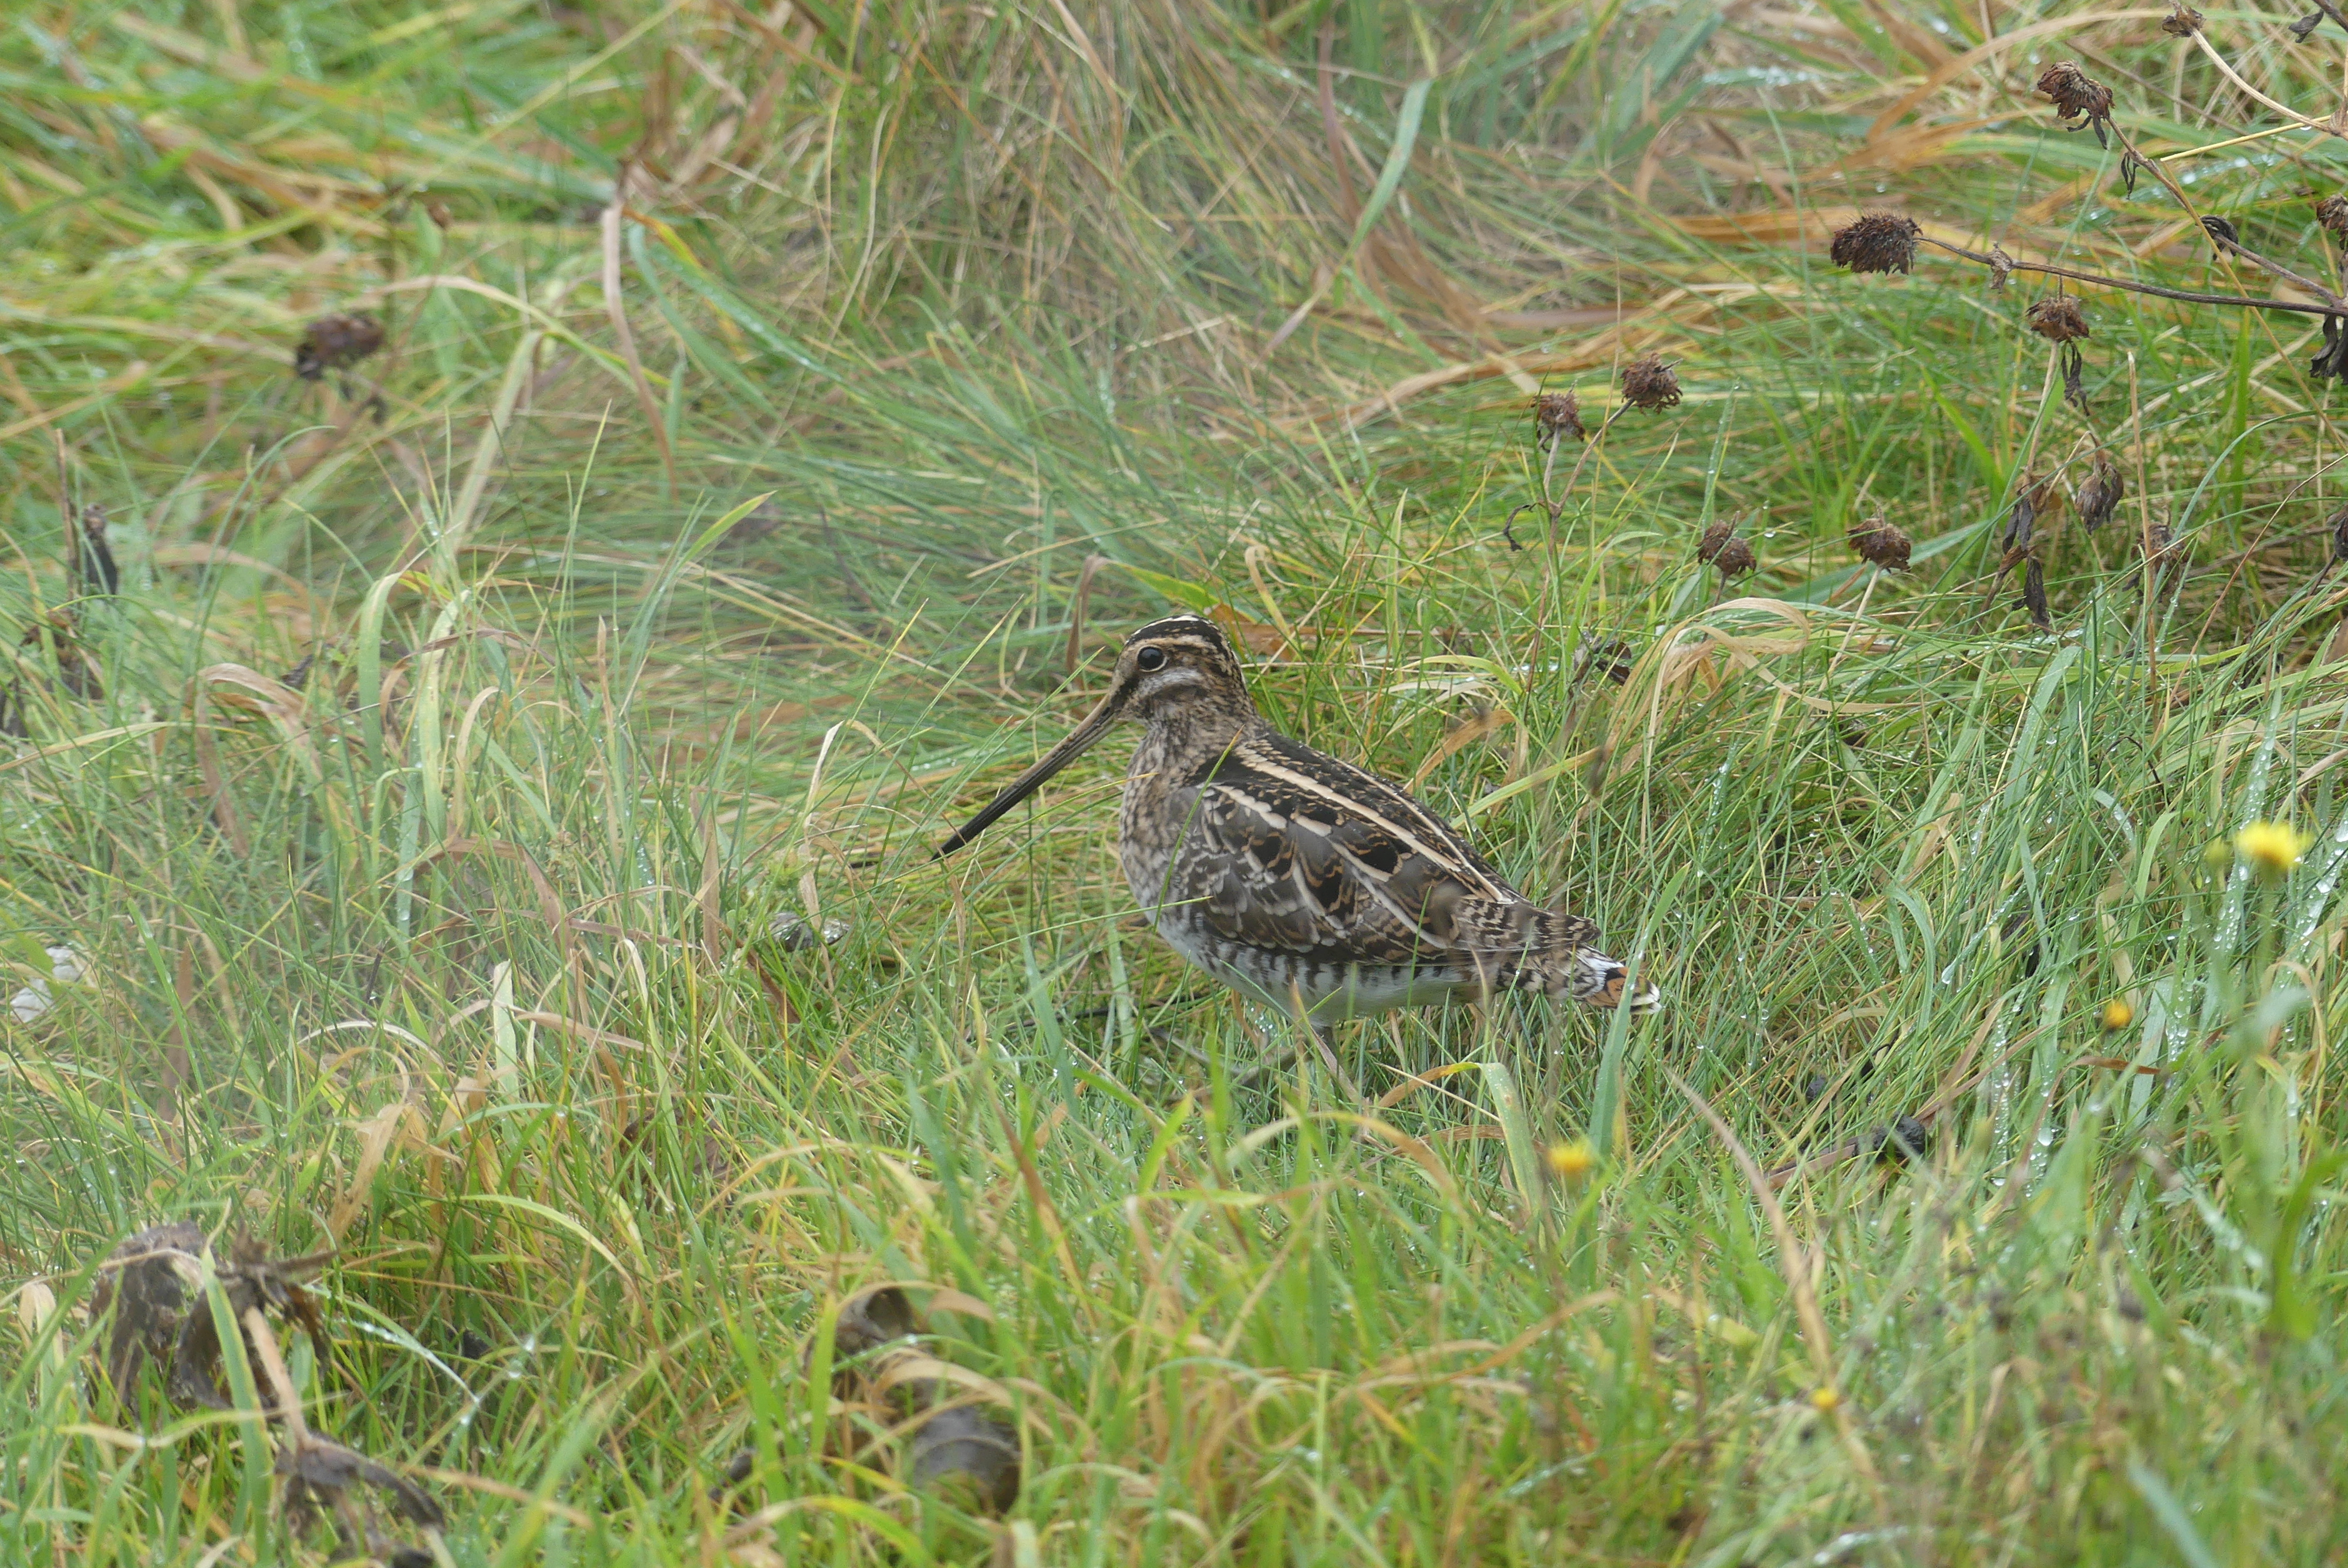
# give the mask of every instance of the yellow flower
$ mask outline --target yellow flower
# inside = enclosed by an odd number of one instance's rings
[[[1838,1391],[1830,1386],[1820,1386],[1810,1394],[1810,1401],[1820,1412],[1830,1412],[1837,1409],[1841,1401]]]
[[[2117,1031],[2127,1028],[2133,1020],[2134,1013],[2131,1004],[2124,999],[2115,998],[2105,1002],[2100,1010],[2100,1020],[2103,1029],[2107,1031]]]
[[[1585,1138],[1553,1143],[1546,1152],[1547,1167],[1553,1177],[1566,1183],[1578,1183],[1587,1177],[1597,1166],[1598,1157],[1591,1143]]]
[[[2239,830],[2233,841],[2237,856],[2262,878],[2272,880],[2281,877],[2298,863],[2313,840],[2284,822],[2254,822]]]

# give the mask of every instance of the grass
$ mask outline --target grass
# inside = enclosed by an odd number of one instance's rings
[[[0,942],[32,1017],[0,1023],[8,1289],[0,1558],[147,1564],[335,1561],[332,1532],[289,1530],[247,1368],[242,1410],[182,1412],[99,1376],[83,1303],[108,1248],[166,1218],[336,1255],[319,1287],[327,1332],[284,1341],[310,1427],[425,1479],[449,1513],[434,1563],[2326,1562],[2339,1553],[2341,1009],[2328,975],[2347,924],[2333,427],[2312,322],[2090,291],[2083,415],[2009,290],[1929,252],[1909,278],[1849,278],[1824,261],[1835,214],[1882,201],[1961,239],[2198,289],[2269,285],[2186,241],[2190,219],[2028,93],[2058,50],[2113,81],[2126,128],[2257,248],[2330,276],[2305,193],[2339,185],[2337,141],[2305,133],[2194,152],[2276,123],[2191,41],[2070,12],[1962,7],[1456,6],[455,6],[219,0],[180,8],[29,5],[0,38],[0,450],[12,752],[0,759]],[[943,866],[927,845],[1080,712],[1120,630],[1172,604],[1216,610],[1249,646],[1259,702],[1291,733],[1409,778],[1531,893],[1588,912],[1673,998],[1653,1022],[1516,1002],[1351,1024],[1336,1039],[1365,1106],[1314,1070],[1235,1091],[1281,1031],[1198,985],[1136,922],[1110,852],[1116,745]],[[894,1280],[924,1309],[924,1347],[1020,1434],[1025,1487],[1001,1522],[896,1480],[885,1406],[832,1399],[831,1324],[855,1291]],[[2209,44],[2271,97],[2329,114],[2341,40],[2245,9],[2209,13]],[[2130,492],[2106,528],[2041,511],[2051,631],[2017,605],[1998,535],[2033,477],[2070,490],[2103,443]],[[1596,426],[1621,364],[1673,359],[1687,397],[1543,468],[1527,394],[1572,387]],[[385,352],[312,384],[286,374],[304,322],[345,308],[381,317]],[[67,576],[63,507],[104,507],[122,590],[93,596]],[[1843,535],[1879,507],[1917,539],[1912,573],[1863,571]],[[2260,818],[2313,835],[2299,867],[2271,878],[2222,845]],[[1693,552],[1734,518],[1762,564],[1726,586]],[[1922,1159],[1833,1158],[1918,1116]],[[2140,568],[2156,524],[2182,542],[2179,565]],[[1584,654],[1621,639],[1621,685]]]

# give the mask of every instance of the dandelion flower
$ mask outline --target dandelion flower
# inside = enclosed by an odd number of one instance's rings
[[[1841,1401],[1838,1392],[1830,1386],[1821,1386],[1814,1390],[1809,1397],[1811,1404],[1821,1412],[1830,1412],[1838,1408]]]
[[[2275,822],[2253,822],[2239,831],[2232,842],[2237,856],[2264,879],[2280,878],[2299,862],[2313,840],[2287,824]]]
[[[2102,1028],[2108,1032],[2116,1032],[2128,1027],[2134,1020],[2134,1011],[2131,1004],[2124,999],[2116,998],[2104,1002],[2099,1014]]]
[[[1561,1182],[1577,1183],[1586,1178],[1597,1166],[1598,1157],[1591,1144],[1584,1138],[1553,1143],[1546,1152],[1546,1164],[1551,1175]]]

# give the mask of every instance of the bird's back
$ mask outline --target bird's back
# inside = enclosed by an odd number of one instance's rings
[[[1279,733],[1259,720],[1222,737],[1185,736],[1154,725],[1137,752],[1125,801],[1121,856],[1136,897],[1170,944],[1197,964],[1273,1004],[1323,1011],[1365,1011],[1520,985],[1587,999],[1606,981],[1585,959],[1598,933],[1587,920],[1531,905],[1459,835],[1400,786]]]

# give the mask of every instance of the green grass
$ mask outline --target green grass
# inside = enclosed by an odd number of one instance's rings
[[[0,760],[0,990],[14,994],[70,944],[88,968],[28,1023],[0,1016],[0,1235],[10,1296],[0,1561],[332,1562],[283,1522],[260,1422],[117,1399],[88,1354],[92,1269],[128,1234],[172,1217],[300,1252],[333,1240],[323,1343],[287,1340],[313,1428],[428,1479],[449,1512],[448,1563],[2324,1563],[2340,1553],[2342,1006],[2328,975],[2348,922],[2334,427],[2308,323],[2093,292],[2083,417],[2008,291],[1929,252],[1907,279],[1832,272],[1819,215],[1880,200],[1961,234],[2191,287],[2266,288],[2177,239],[2175,205],[2028,94],[2039,62],[2075,46],[2147,148],[2187,150],[2267,126],[2197,49],[2140,20],[2034,36],[1869,129],[1930,67],[1982,42],[1976,6],[1818,7],[1802,26],[1700,5],[540,7],[212,2],[176,8],[19,7],[0,36],[0,672],[27,731]],[[1419,785],[1530,893],[1587,912],[1673,999],[1652,1022],[1519,1002],[1346,1025],[1335,1042],[1368,1107],[1315,1070],[1233,1090],[1282,1032],[1197,982],[1137,923],[1111,851],[1117,744],[942,866],[928,845],[1081,712],[1121,630],[1173,604],[1226,612],[1282,727]],[[1017,1426],[1025,1487],[1003,1524],[899,1486],[809,1366],[843,1297],[918,1281],[931,1350]],[[2337,142],[2293,135],[2181,159],[2196,199],[2303,270],[2335,276],[2304,194],[2339,186]],[[2041,517],[2054,633],[2031,624],[1995,536],[2025,472],[2072,485],[2099,435],[2130,487],[2114,526]],[[2210,12],[2210,42],[2271,96],[2329,115],[2342,40],[2262,12]],[[1594,428],[1621,363],[1673,358],[1688,396],[1542,471],[1525,390],[1574,387]],[[383,317],[386,352],[314,384],[286,370],[304,321],[348,307]],[[107,508],[123,591],[81,598],[64,569],[67,498]],[[2263,817],[2314,834],[2304,865],[2273,883],[2206,846]],[[1913,574],[1861,574],[1843,535],[1877,507],[1917,538]],[[1817,1158],[1929,1112],[1923,1161]],[[1693,549],[1738,517],[1762,569],[1725,589]],[[1575,672],[1586,641],[1622,639],[1624,683]],[[2187,564],[2147,582],[2138,540],[2162,523]],[[1549,1176],[1544,1151],[1588,1136],[1595,1170]],[[846,930],[812,948],[768,936],[782,915]],[[743,1448],[761,1456],[733,1506],[708,1492]]]

